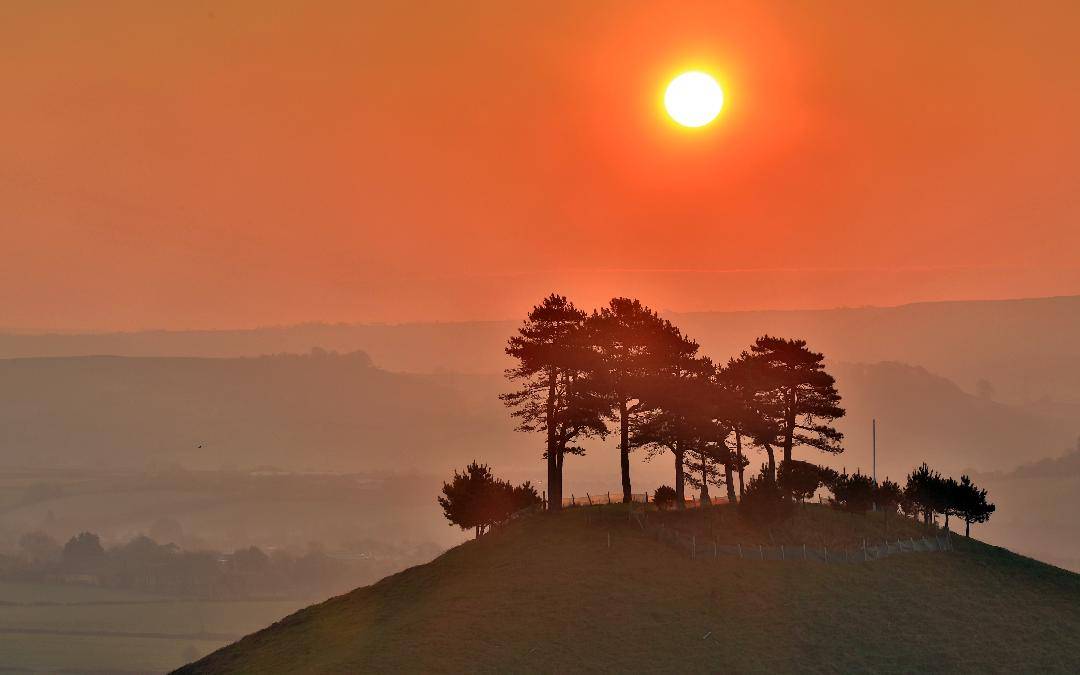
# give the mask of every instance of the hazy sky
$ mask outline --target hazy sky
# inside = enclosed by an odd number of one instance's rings
[[[8,0],[0,5],[0,326],[44,329],[233,326],[313,320],[398,320],[514,317],[552,288],[592,305],[613,294],[636,294],[661,309],[802,307],[1080,292],[1080,3],[1014,2],[502,2],[47,2]],[[728,95],[721,118],[702,132],[680,131],[664,117],[659,101],[666,81],[689,66],[716,73]]]

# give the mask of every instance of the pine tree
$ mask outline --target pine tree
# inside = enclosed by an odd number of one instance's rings
[[[832,421],[845,415],[845,410],[839,405],[841,398],[835,386],[835,379],[824,370],[824,354],[809,351],[805,340],[776,338],[766,335],[757,339],[751,349],[750,366],[757,374],[759,392],[755,399],[761,412],[774,423],[766,429],[771,433],[775,431],[783,449],[783,461],[791,461],[793,447],[798,445],[810,446],[829,453],[842,453],[842,434],[831,425]],[[775,471],[770,443],[770,470]]]
[[[987,500],[987,490],[978,488],[971,480],[968,475],[963,475],[955,490],[954,513],[966,522],[965,536],[970,538],[970,524],[975,523],[982,523],[987,521],[996,510],[996,506]]]
[[[631,428],[648,409],[640,400],[643,389],[652,386],[646,382],[659,376],[676,374],[694,359],[699,348],[697,343],[683,336],[679,329],[636,300],[625,298],[613,298],[607,306],[592,314],[586,324],[587,340],[599,359],[593,372],[597,383],[603,383],[610,404],[609,415],[619,422],[619,446],[623,501],[632,501],[629,454],[635,446],[630,436]]]
[[[576,444],[579,438],[607,435],[603,417],[608,407],[607,400],[586,375],[596,367],[591,362],[594,354],[582,339],[586,315],[564,296],[553,294],[531,310],[517,334],[508,341],[506,353],[517,360],[517,366],[506,371],[506,377],[520,385],[519,389],[499,397],[512,410],[511,415],[519,420],[517,430],[527,432],[543,431],[546,436],[544,456],[547,463],[547,485],[549,510],[560,510],[562,502],[563,466],[566,454],[584,454],[584,449]]]

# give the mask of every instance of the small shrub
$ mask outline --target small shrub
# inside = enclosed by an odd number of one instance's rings
[[[676,497],[676,493],[675,489],[669,486],[664,485],[659,487],[655,490],[653,500],[659,509],[671,508],[675,505]]]
[[[811,463],[797,460],[783,461],[779,467],[777,481],[784,492],[793,496],[799,501],[803,501],[812,498],[822,481],[822,473],[821,468]]]
[[[759,526],[772,524],[787,519],[793,511],[793,503],[787,499],[782,488],[772,478],[768,471],[767,467],[763,466],[759,475],[750,479],[745,488],[742,499],[739,505],[739,513],[745,517],[754,524]]]
[[[831,486],[834,497],[832,503],[835,508],[854,513],[864,513],[873,507],[877,487],[871,477],[857,472],[851,475],[839,474]]]

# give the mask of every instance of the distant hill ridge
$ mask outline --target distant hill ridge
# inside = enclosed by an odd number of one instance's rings
[[[834,361],[861,362],[898,361],[920,366],[951,379],[967,391],[974,391],[978,380],[986,380],[1002,400],[1037,401],[1044,398],[1080,404],[1080,295],[1034,299],[917,303],[899,306],[803,310],[673,313],[667,315],[702,345],[704,352],[722,360],[744,348],[761,333],[803,337]],[[160,356],[247,356],[278,353],[305,353],[314,347],[340,351],[365,350],[380,367],[393,371],[424,372],[500,373],[507,363],[502,347],[518,324],[518,320],[481,322],[386,324],[309,324],[236,330],[181,331],[75,334],[0,334],[0,357],[95,355]]]

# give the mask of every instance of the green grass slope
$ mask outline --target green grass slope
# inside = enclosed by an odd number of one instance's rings
[[[621,519],[586,526],[583,511],[555,516],[536,516],[451,550],[434,561],[306,609],[180,670],[185,673],[444,671],[778,671],[851,672],[971,671],[1080,672],[1080,576],[993,547],[966,541],[954,552],[905,554],[867,563],[827,564],[811,561],[756,561],[733,558],[689,558],[686,553],[653,540]],[[817,520],[852,518],[821,507]]]

